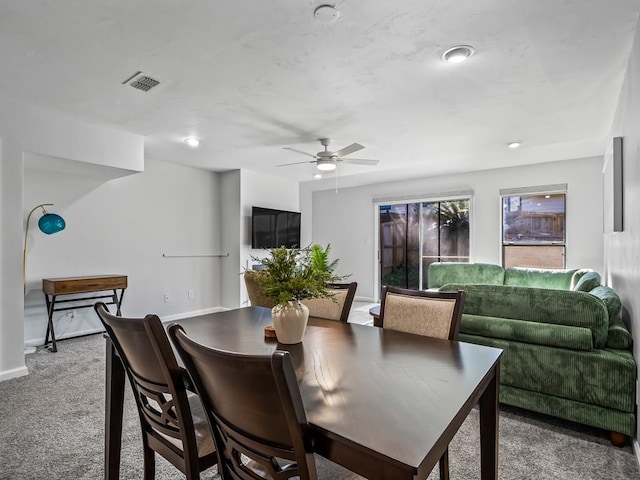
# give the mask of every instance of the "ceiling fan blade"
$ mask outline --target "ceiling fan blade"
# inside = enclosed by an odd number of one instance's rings
[[[373,166],[378,164],[380,160],[361,159],[345,158],[343,159],[338,159],[341,161],[345,163],[358,164],[365,165],[369,165]]]
[[[350,154],[365,148],[365,147],[357,143],[354,143],[337,151],[332,153],[338,157],[342,157]]]
[[[288,150],[304,155],[312,157],[315,159],[316,157],[316,155],[305,152],[294,148],[288,147],[283,147],[283,149]]]
[[[291,163],[281,164],[276,165],[276,167],[287,166],[291,165],[306,164],[314,164],[316,163],[315,159],[310,161],[295,162]]]

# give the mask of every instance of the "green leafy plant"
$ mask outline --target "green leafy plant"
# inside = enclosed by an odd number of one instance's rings
[[[278,305],[284,305],[290,301],[297,301],[309,298],[323,298],[332,296],[326,284],[338,281],[342,278],[331,271],[314,267],[311,256],[311,247],[303,248],[292,248],[280,247],[269,250],[269,256],[262,259],[253,259],[261,261],[265,268],[263,274],[256,276],[256,280],[264,290],[264,295]],[[335,269],[336,261],[331,262]]]
[[[320,244],[312,244],[310,248],[310,257],[312,266],[314,269],[332,274],[335,272],[337,266],[338,260],[329,261],[329,257],[331,246],[329,243],[324,249]]]

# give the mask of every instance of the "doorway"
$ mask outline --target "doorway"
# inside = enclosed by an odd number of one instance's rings
[[[428,288],[427,270],[430,263],[443,261],[456,262],[469,262],[470,241],[469,214],[470,198],[418,201],[408,203],[378,204],[379,246],[379,290],[385,285],[418,290],[424,290]]]

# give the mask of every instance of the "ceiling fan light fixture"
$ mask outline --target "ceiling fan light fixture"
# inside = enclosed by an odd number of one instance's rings
[[[336,169],[336,165],[335,161],[331,160],[323,159],[318,159],[317,162],[317,166],[318,170],[325,171],[332,171]]]
[[[467,45],[459,45],[450,48],[444,52],[441,56],[442,60],[449,63],[460,63],[466,60],[470,57],[475,53],[475,49],[471,46]]]

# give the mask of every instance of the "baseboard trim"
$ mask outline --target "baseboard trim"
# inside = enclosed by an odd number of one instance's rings
[[[208,314],[229,309],[222,307],[211,307],[211,308],[171,315],[161,317],[162,322],[165,323],[195,316]],[[75,331],[68,335],[63,335],[60,337],[56,337],[56,341],[98,333],[104,332],[104,329],[100,328],[93,328],[80,331]],[[36,347],[44,345],[44,337],[41,338],[31,339],[25,341],[25,346],[30,347]]]
[[[17,368],[0,372],[0,381],[3,381],[22,376],[28,375],[28,370],[26,366],[22,366]]]
[[[99,333],[105,330],[101,328],[92,328],[79,331],[74,331],[70,334],[66,335],[64,333],[61,337],[56,336],[56,342],[62,340],[72,338]],[[37,339],[30,339],[25,341],[24,345],[28,347],[36,347],[44,345],[44,337]]]
[[[632,444],[635,455],[636,460],[638,464],[639,470],[640,468],[640,443],[639,443],[637,438],[632,438]]]
[[[365,302],[376,303],[372,298],[368,297],[355,296],[353,300]]]
[[[210,308],[177,314],[166,316],[161,317],[162,323],[165,323],[191,317],[229,310],[228,308],[222,307],[212,307]]]

